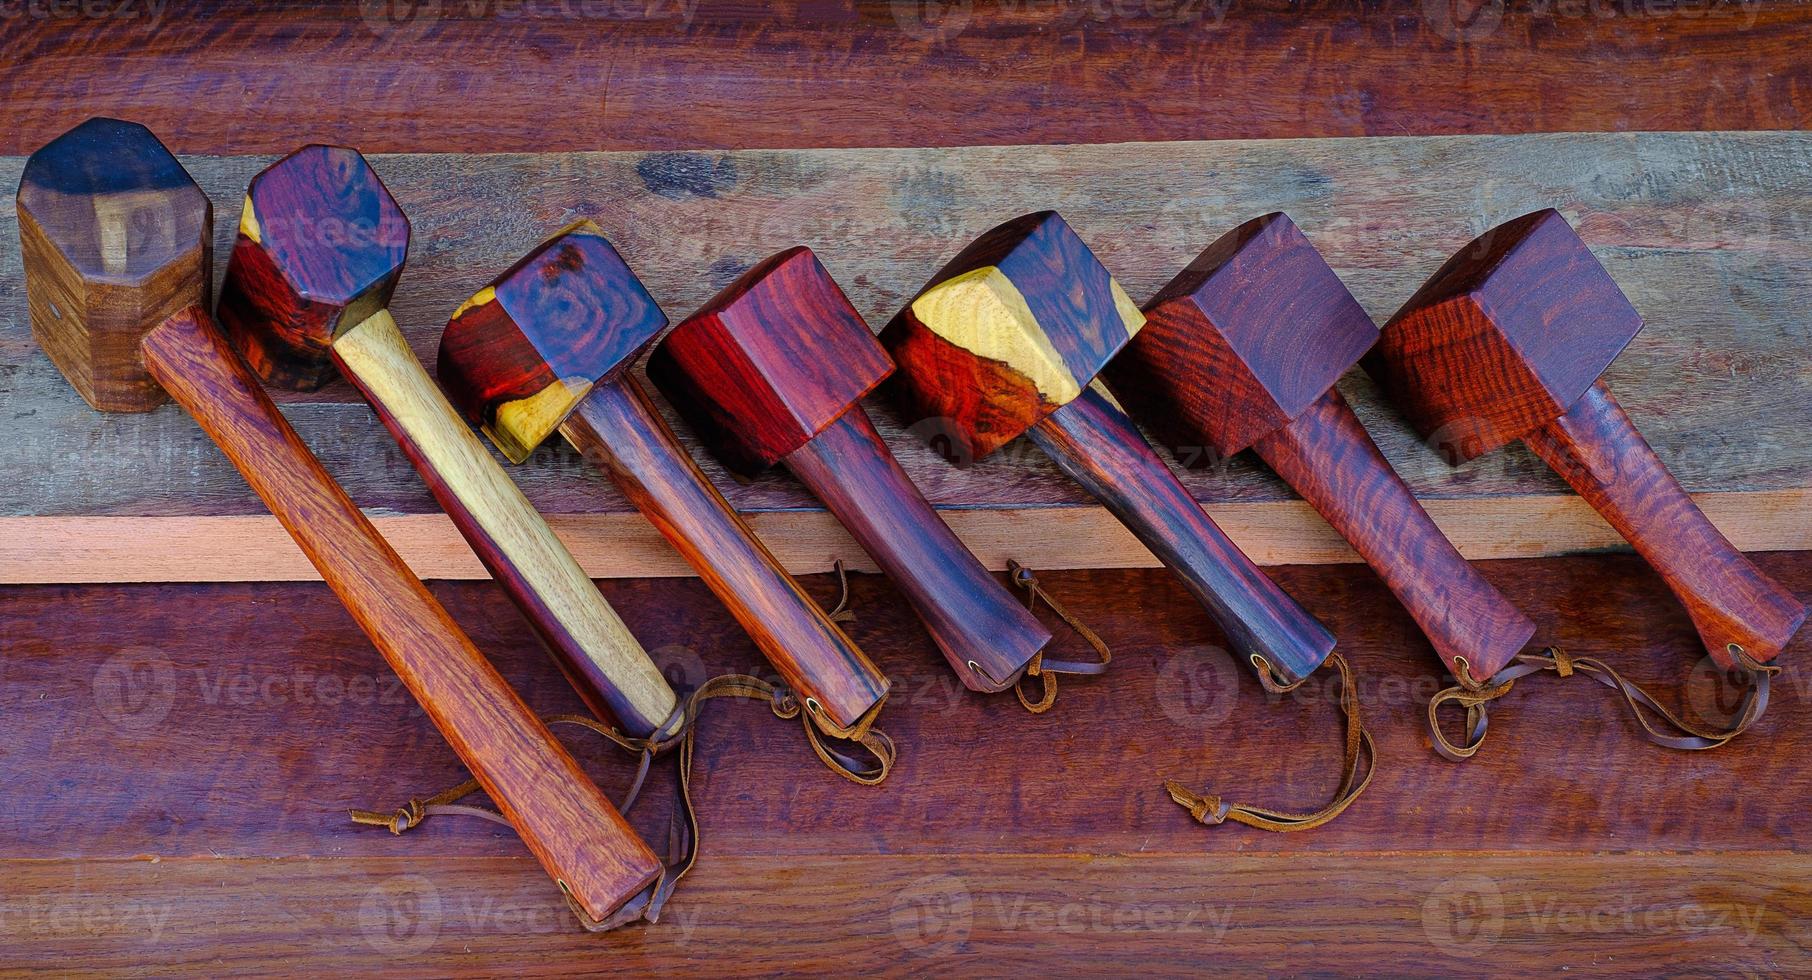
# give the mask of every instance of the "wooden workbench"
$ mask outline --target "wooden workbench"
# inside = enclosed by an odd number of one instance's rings
[[[854,636],[896,681],[884,722],[903,758],[884,787],[860,789],[822,771],[791,726],[751,703],[712,709],[701,732],[698,786],[705,853],[659,925],[584,935],[523,847],[492,824],[438,818],[402,837],[345,823],[347,806],[389,806],[461,778],[453,755],[240,478],[180,411],[101,417],[80,401],[30,341],[11,209],[0,217],[0,403],[14,446],[0,506],[0,967],[188,972],[714,970],[1199,972],[1802,971],[1812,967],[1807,681],[1793,668],[1812,640],[1793,644],[1768,717],[1720,753],[1671,754],[1634,739],[1623,709],[1595,685],[1535,678],[1497,709],[1489,747],[1465,766],[1430,753],[1420,713],[1444,675],[1406,613],[1314,514],[1253,461],[1164,446],[1213,516],[1332,630],[1358,669],[1382,757],[1371,792],[1330,827],[1290,837],[1195,825],[1159,788],[1166,776],[1257,802],[1314,805],[1331,789],[1340,746],[1326,685],[1274,700],[1231,661],[1206,613],[1127,534],[1031,450],[1016,445],[967,470],[947,466],[881,402],[870,408],[910,473],[992,568],[1020,558],[1115,647],[1108,677],[1069,683],[1048,715],[962,692],[897,594],[878,575],[853,575]],[[1107,6],[866,5],[534,7],[488,12],[446,1],[415,21],[362,17],[360,5],[280,4],[233,14],[169,7],[132,16],[23,16],[0,22],[0,45],[20,66],[0,79],[0,183],[15,184],[24,153],[92,113],[137,118],[163,136],[213,198],[221,257],[248,177],[306,140],[360,144],[414,223],[414,248],[392,309],[427,362],[452,307],[545,233],[581,215],[596,219],[676,319],[769,251],[809,243],[877,328],[946,256],[1000,218],[1056,206],[1141,301],[1219,232],[1266,210],[1288,210],[1376,318],[1387,316],[1448,253],[1494,222],[1545,205],[1565,212],[1650,323],[1608,375],[1637,424],[1720,527],[1792,590],[1812,593],[1812,155],[1808,9],[1767,3],[1570,17],[1562,4],[1456,24],[1433,4],[1245,7]],[[1728,707],[1682,610],[1601,521],[1521,448],[1449,470],[1355,371],[1341,383],[1376,439],[1466,554],[1539,625],[1538,639],[1611,660],[1701,717]],[[338,381],[315,395],[278,397],[303,436],[536,708],[573,711],[578,703],[352,388]],[[655,656],[682,680],[763,667],[751,643],[641,518],[568,449],[547,447],[513,471]],[[873,568],[830,518],[781,474],[740,486],[706,468],[813,593],[834,602],[833,560]],[[613,792],[629,771],[605,746],[572,742]],[[669,814],[657,789],[634,821],[657,840]]]

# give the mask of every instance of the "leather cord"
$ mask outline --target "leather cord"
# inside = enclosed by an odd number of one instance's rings
[[[1099,657],[1096,661],[1059,660],[1048,658],[1043,650],[1033,657],[1014,686],[1015,693],[1022,705],[1031,713],[1043,713],[1053,706],[1057,696],[1057,675],[1094,676],[1105,673],[1112,658],[1111,650],[1095,631],[1075,617],[1059,602],[1044,590],[1032,570],[1010,558],[1008,568],[1012,583],[1027,592],[1026,609],[1035,613],[1040,599],[1068,626],[1095,650]],[[1042,678],[1042,691],[1037,698],[1028,697],[1025,686],[1026,678]]]
[[[668,857],[656,882],[605,920],[591,920],[573,899],[564,882],[558,882],[572,910],[588,931],[603,932],[639,921],[657,922],[666,901],[696,860],[700,832],[690,789],[698,719],[705,702],[721,698],[764,700],[779,719],[801,718],[808,742],[822,762],[844,778],[862,785],[877,785],[889,775],[897,752],[890,737],[872,726],[873,712],[850,740],[823,733],[790,690],[749,675],[729,674],[711,678],[691,694],[655,736],[637,739],[585,716],[565,714],[546,717],[547,724],[579,726],[602,736],[619,747],[638,756],[638,771],[618,810],[627,813],[636,803],[655,757],[670,754],[676,758],[676,811],[669,825]],[[480,789],[476,780],[468,780],[426,799],[413,798],[393,812],[349,810],[349,817],[355,824],[385,827],[395,834],[405,833],[432,816],[472,816],[509,826],[507,819],[490,808],[454,802]],[[864,760],[843,742],[850,742],[866,751],[872,760]]]
[[[1489,726],[1488,705],[1508,693],[1517,680],[1544,671],[1552,671],[1562,678],[1582,673],[1620,694],[1648,742],[1680,751],[1702,751],[1718,748],[1745,732],[1768,708],[1772,676],[1780,671],[1778,666],[1760,664],[1734,643],[1730,649],[1749,683],[1735,720],[1726,728],[1708,728],[1685,721],[1597,657],[1572,657],[1557,647],[1549,647],[1540,652],[1520,654],[1487,684],[1471,683],[1462,660],[1458,671],[1460,684],[1437,693],[1428,704],[1427,721],[1434,750],[1451,761],[1463,761],[1475,755],[1484,742]],[[1440,726],[1438,712],[1447,703],[1466,708],[1466,737],[1460,744],[1450,740]]]
[[[1337,668],[1341,686],[1340,707],[1346,722],[1341,780],[1331,800],[1324,807],[1309,813],[1281,811],[1228,802],[1218,795],[1196,793],[1177,780],[1167,780],[1164,785],[1172,800],[1189,811],[1192,818],[1205,825],[1215,825],[1231,821],[1266,831],[1291,832],[1314,829],[1332,821],[1366,790],[1375,772],[1376,750],[1372,736],[1364,727],[1352,670],[1343,657],[1337,653],[1329,655],[1327,663]],[[1261,683],[1269,693],[1282,694],[1300,687],[1308,678],[1286,685],[1278,683],[1269,664],[1261,655],[1253,654],[1252,661],[1258,669]],[[1364,779],[1357,778],[1363,761]]]

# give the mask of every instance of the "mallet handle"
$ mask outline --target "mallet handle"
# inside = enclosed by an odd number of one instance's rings
[[[1213,522],[1148,445],[1125,413],[1093,386],[1030,428],[1030,437],[1069,475],[1104,503],[1163,563],[1173,569],[1213,616],[1242,661],[1254,654],[1263,656],[1280,680],[1294,683],[1317,669],[1336,644],[1334,636],[1267,576]]]
[[[429,378],[387,310],[378,312],[337,338],[330,351],[341,371],[364,395],[480,559],[531,623],[588,707],[603,720],[613,720],[634,735],[647,737],[669,719],[677,704],[676,696],[656,665],[546,523]]]
[[[1728,645],[1737,644],[1755,661],[1766,662],[1777,656],[1806,618],[1806,605],[1754,566],[1712,525],[1651,449],[1603,383],[1595,383],[1564,416],[1525,437],[1527,444],[1620,532],[1657,571],[1684,604],[1709,653],[1720,666],[1735,667],[1737,662]]]
[[[1481,682],[1497,674],[1530,639],[1536,626],[1462,558],[1385,459],[1336,388],[1332,388],[1294,420],[1255,441],[1253,449],[1275,473],[1307,500],[1354,547],[1396,595],[1430,639],[1439,657],[1459,676],[1458,658],[1464,658],[1467,675]]]
[[[835,729],[850,730],[884,699],[889,686],[886,677],[797,584],[687,454],[634,378],[625,377],[593,388],[561,426],[561,433],[583,456],[601,468],[683,556],[739,622],[804,703],[810,698]]]
[[[987,571],[937,514],[882,441],[861,404],[857,404],[784,459],[786,466],[824,503],[903,592],[962,681],[971,689],[993,693],[1013,684],[1027,663],[1051,640],[1051,633]]]
[[[197,306],[169,318],[144,336],[140,346],[148,371],[202,426],[286,528],[547,871],[566,886],[588,916],[601,920],[644,889],[661,872],[659,861],[537,717],[501,677],[309,451],[203,309]]]

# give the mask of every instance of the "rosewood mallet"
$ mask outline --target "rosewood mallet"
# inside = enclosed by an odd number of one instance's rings
[[[100,117],[83,123],[34,153],[24,167],[17,199],[32,332],[52,360],[89,404],[103,411],[148,411],[171,397],[198,421],[278,518],[538,859],[588,918],[601,920],[648,888],[662,872],[660,863],[580,767],[470,641],[304,445],[206,312],[211,266],[211,204],[178,162],[147,128]]]
[[[667,323],[664,314],[594,223],[581,220],[535,249],[456,310],[441,339],[438,376],[456,404],[512,462],[520,462],[557,430],[585,457],[599,466],[684,556],[776,667],[819,728],[839,737],[867,729],[889,690],[887,679],[788,574],[686,453],[629,369]]]
[[[1423,435],[1440,438],[1455,466],[1520,438],[1599,511],[1660,574],[1684,605],[1712,658],[1725,669],[1774,660],[1805,619],[1805,604],[1754,566],[1711,524],[1634,427],[1600,376],[1642,327],[1643,319],[1564,217],[1549,208],[1517,218],[1486,232],[1447,261],[1389,321],[1364,365]]]
[[[313,390],[340,372],[361,391],[481,560],[529,621],[590,709],[636,737],[650,737],[675,718],[677,698],[665,678],[580,566],[428,376],[386,308],[405,264],[410,236],[408,219],[365,159],[351,148],[311,145],[277,161],[254,177],[248,189],[218,309],[221,324],[246,359],[269,384]]]
[[[990,693],[1011,686],[1052,635],[991,575],[939,517],[878,435],[859,400],[895,370],[892,360],[815,255],[803,246],[783,251],[755,265],[668,334],[650,356],[647,373],[731,472],[748,479],[781,462],[828,507],[902,590],[965,686]]]
[[[1046,211],[1016,218],[984,234],[948,263],[880,335],[900,368],[892,383],[911,417],[939,419],[961,460],[979,460],[1023,432],[1110,509],[1209,609],[1239,656],[1283,686],[1299,682],[1320,666],[1335,645],[1334,636],[1254,565],[1204,512],[1112,399],[1094,383],[1095,374],[1142,328],[1146,318],[1058,213]]]
[[[1209,445],[1224,458],[1250,448],[1355,547],[1404,604],[1455,676],[1492,677],[1526,645],[1536,627],[1461,557],[1386,461],[1334,384],[1375,343],[1380,331],[1311,242],[1284,213],[1271,213],[1244,223],[1210,245],[1145,305],[1146,324],[1102,373],[1114,393],[1135,417],[1175,445]]]

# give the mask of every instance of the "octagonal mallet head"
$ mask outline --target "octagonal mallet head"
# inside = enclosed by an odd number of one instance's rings
[[[1349,540],[1405,605],[1455,675],[1483,679],[1495,675],[1524,647],[1536,627],[1462,558],[1385,460],[1334,384],[1377,341],[1378,329],[1308,238],[1281,212],[1249,220],[1212,243],[1145,306],[1147,324],[1103,374],[1131,413],[1179,446],[1209,444],[1224,458],[1249,447]]]
[[[352,148],[316,144],[295,151],[254,176],[248,189],[218,308],[219,319],[248,363],[268,384],[300,390],[315,390],[336,375],[329,348],[336,337],[387,307],[406,260],[411,228],[401,209],[363,156]]]
[[[1660,573],[1685,606],[1712,658],[1724,667],[1767,662],[1778,654],[1806,618],[1805,605],[1753,565],[1712,525],[1643,439],[1599,376],[1642,327],[1642,319],[1605,269],[1561,214],[1549,208],[1520,217],[1488,231],[1450,259],[1390,320],[1365,365],[1423,434],[1439,441],[1457,465],[1520,437],[1603,515]]]
[[[606,384],[625,371],[667,324],[663,312],[594,222],[581,219],[536,248],[458,308],[444,331],[438,362],[439,380],[469,421],[480,426],[507,458],[518,464],[557,429],[594,387]]]
[[[173,314],[195,305],[205,306],[211,287],[211,203],[168,149],[143,125],[98,116],[83,122],[30,155],[22,171],[17,201],[28,310],[34,338],[88,404],[101,411],[141,412],[162,404],[169,397],[147,371],[140,350],[140,338]]]
[[[1144,315],[1059,214],[1049,210],[1023,216],[989,230],[950,261],[883,331],[880,338],[901,370],[892,384],[914,418],[939,419],[960,463],[980,460],[1083,392],[1096,374],[1144,324]]]
[[[892,372],[893,364],[858,312],[811,250],[801,245],[756,264],[668,334],[649,357],[649,375],[729,469],[748,478],[781,461],[820,498],[903,591],[966,686],[991,693],[1011,685],[1051,635],[983,566],[931,507],[877,433],[859,400]]]

